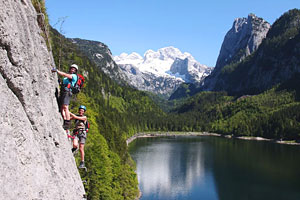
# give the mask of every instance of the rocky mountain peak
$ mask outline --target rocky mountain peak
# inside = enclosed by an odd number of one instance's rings
[[[167,59],[169,58],[174,60],[178,57],[181,57],[185,55],[182,55],[182,53],[179,49],[172,46],[168,47],[167,47],[159,49],[158,51],[160,55],[160,58],[163,59]]]
[[[164,75],[169,74],[171,66],[174,62],[176,63],[180,62],[175,60],[179,59],[182,60],[187,59],[191,63],[198,63],[193,57],[190,53],[184,52],[186,53],[183,53],[177,48],[170,46],[171,47],[167,47],[156,50],[158,51],[148,50],[146,51],[143,58],[138,53],[126,54],[122,54],[119,56],[114,56],[114,59],[117,64],[132,64],[136,67],[143,72],[150,72],[155,74],[159,73],[160,75]],[[201,65],[204,66],[206,65]]]
[[[181,76],[184,81],[188,83],[197,83],[203,80],[206,76],[210,74],[212,68],[209,68],[205,65],[203,65],[194,60],[187,57],[187,58],[184,59],[176,58],[170,69],[170,71],[172,74],[176,74],[177,76]]]
[[[234,20],[232,27],[227,33],[222,44],[220,52],[214,69],[210,75],[201,83],[202,90],[214,90],[220,74],[223,67],[230,64],[240,62],[246,57],[253,53],[259,47],[263,40],[266,36],[270,28],[271,27],[269,23],[253,14],[249,14],[247,18],[238,18]]]
[[[164,47],[166,48],[162,48],[157,51],[150,50],[152,49],[146,51],[144,55],[144,63],[148,63],[154,61],[152,60],[156,59],[160,60],[165,61],[169,59],[173,60],[177,58],[175,57],[181,56],[182,54],[179,49],[172,47]]]
[[[134,52],[132,53],[126,56],[128,57],[125,58],[130,59],[143,59],[142,56],[141,57],[138,53]]]
[[[177,48],[171,46],[162,48],[155,51],[150,49],[145,52],[143,56],[135,52],[131,53],[132,54],[124,53],[112,57],[108,52],[110,52],[108,48],[99,48],[99,42],[79,39],[74,39],[81,50],[91,59],[110,77],[118,82],[130,84],[129,85],[140,90],[148,91],[168,97],[180,84],[186,81],[191,82],[197,82],[210,73],[210,70],[206,70],[207,66],[201,64],[194,59],[190,53],[183,53]],[[176,66],[175,74],[170,71],[172,65],[177,58],[183,60],[188,58],[188,62],[180,62],[178,59]]]
[[[228,64],[232,62],[236,62],[241,60],[252,53],[252,52],[256,50],[266,36],[270,28],[270,24],[261,18],[260,18],[253,14],[249,14],[247,18],[238,18],[234,20],[232,28],[226,34],[218,57],[216,65],[216,69],[219,69]]]
[[[177,48],[172,46],[159,49],[156,51],[150,50],[146,51],[143,57],[135,53],[128,55],[122,54],[119,56],[115,56],[114,59],[118,66],[122,69],[124,74],[128,77],[127,79],[129,84],[141,90],[145,90],[161,94],[165,94],[169,95],[173,91],[183,82],[199,82],[203,77],[207,76],[210,72],[210,70],[205,70],[209,68],[208,67],[197,62],[190,53],[183,53]]]
[[[139,63],[144,61],[144,58],[137,53],[135,52],[134,52],[130,54],[124,53],[120,54],[120,56],[115,56],[114,59],[115,62],[123,64],[127,64],[128,62],[133,63]]]
[[[232,28],[226,36],[222,45],[223,55],[220,54],[219,58],[223,57],[225,59],[220,61],[218,68],[216,67],[212,74],[205,79],[201,90],[226,91],[231,94],[256,94],[271,88],[275,85],[291,79],[300,72],[299,66],[299,56],[300,36],[299,32],[300,16],[300,10],[294,9],[287,12],[274,22],[271,28],[269,24],[262,19],[252,15],[248,16],[247,25],[243,24],[242,26],[248,27],[249,32],[244,32],[242,28],[237,34],[233,34]],[[225,61],[226,55],[228,49],[233,51],[232,58],[228,65],[222,67],[221,61]],[[240,62],[239,61],[245,56],[249,53],[252,55]]]

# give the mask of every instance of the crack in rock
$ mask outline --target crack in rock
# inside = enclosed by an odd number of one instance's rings
[[[3,77],[6,81],[8,87],[15,95],[18,99],[22,106],[32,126],[36,125],[35,124],[26,111],[25,102],[24,97],[21,90],[17,87],[15,85],[10,79],[5,72],[4,66],[0,66],[0,72]],[[4,50],[6,51],[8,60],[9,60],[12,65],[17,67],[17,63],[14,60],[12,55],[11,48],[8,44],[5,44],[0,38],[0,47]],[[34,128],[32,129],[36,130],[38,129]]]

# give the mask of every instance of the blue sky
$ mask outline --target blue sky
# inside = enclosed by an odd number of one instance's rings
[[[206,0],[108,0],[46,0],[46,5],[50,20],[52,26],[56,24],[60,18],[67,17],[62,27],[63,34],[67,37],[74,38],[79,38],[98,41],[105,43],[111,50],[113,55],[118,55],[124,52],[129,53],[136,52],[142,55],[149,49],[157,51],[160,47],[173,46],[180,49],[183,52],[189,52],[202,64],[210,66],[214,66],[216,62],[224,37],[227,32],[231,27],[235,18],[242,17],[247,17],[249,13],[253,13],[259,17],[263,18],[271,24],[285,12],[291,9],[296,8],[300,9],[300,0]],[[60,25],[57,25],[53,28],[60,29]]]

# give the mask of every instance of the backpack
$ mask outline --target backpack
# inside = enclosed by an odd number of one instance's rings
[[[80,91],[83,87],[85,79],[84,78],[81,74],[77,74],[77,80],[75,84],[72,88],[72,93],[75,94],[79,93]]]
[[[88,133],[90,126],[90,122],[89,124],[88,119],[85,124],[85,129],[87,134]]]

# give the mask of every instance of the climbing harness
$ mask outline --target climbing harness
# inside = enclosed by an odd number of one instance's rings
[[[88,120],[87,119],[84,123],[82,120],[77,120],[76,118],[75,123],[77,123],[79,121],[83,122],[85,126],[85,127],[83,130],[82,128],[81,131],[85,131],[86,133],[87,134],[89,130],[90,126],[90,124]],[[79,131],[81,129],[78,130],[76,131]],[[73,129],[75,130],[77,129]],[[73,132],[74,134],[74,131]]]

